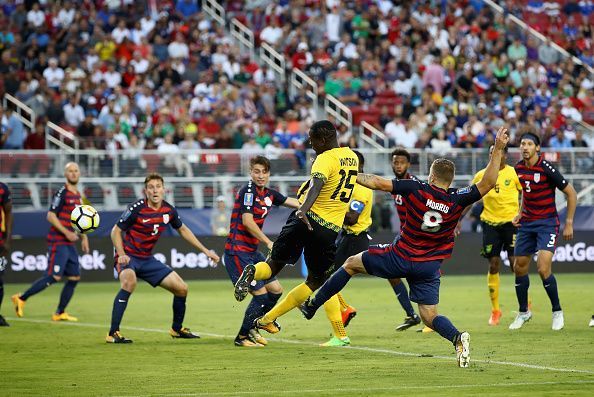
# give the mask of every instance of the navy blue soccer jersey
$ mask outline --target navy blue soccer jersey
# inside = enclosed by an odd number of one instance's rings
[[[555,200],[555,189],[563,190],[568,185],[568,181],[548,162],[541,155],[535,165],[531,167],[526,165],[523,160],[517,163],[515,169],[523,189],[522,200],[522,212],[521,221],[522,223],[545,219],[553,219],[558,226],[559,223]]]
[[[392,195],[397,212],[400,222],[400,228],[402,229],[406,221],[406,214],[407,216],[406,207],[403,201],[402,195],[398,194],[394,195]],[[407,173],[406,174],[402,179],[402,180],[411,179],[417,179],[414,175]]]
[[[151,257],[153,249],[161,234],[169,225],[175,229],[179,229],[183,224],[177,210],[170,204],[164,201],[159,209],[154,209],[148,206],[145,199],[141,199],[128,206],[127,210],[121,216],[117,224],[120,229],[126,232],[123,241],[124,250],[126,254],[141,257]]]
[[[7,185],[1,182],[0,183],[0,246],[4,245],[5,232],[5,228],[2,228],[2,225],[4,225],[4,206],[11,202],[11,196],[10,191]]]
[[[393,245],[393,250],[404,259],[416,262],[425,262],[445,259],[451,256],[454,244],[454,231],[464,208],[481,199],[480,193],[475,185],[455,190],[451,188],[447,191],[415,179],[402,180],[392,179],[393,187],[392,194],[399,194],[404,198],[403,202],[406,209],[406,221],[401,230],[401,238]]]
[[[253,252],[257,250],[260,241],[249,233],[247,229],[243,224],[242,217],[243,213],[251,213],[257,226],[261,229],[272,205],[279,206],[285,203],[286,197],[276,190],[265,187],[261,189],[256,186],[252,181],[250,181],[236,194],[230,222],[230,231],[225,246],[225,252],[232,254],[245,253]]]
[[[77,206],[82,205],[80,193],[70,191],[65,184],[53,196],[50,206],[49,211],[55,213],[60,223],[69,231],[74,232],[70,219],[71,211]],[[49,244],[70,245],[75,244],[70,241],[59,231],[52,225],[47,235],[47,240]]]

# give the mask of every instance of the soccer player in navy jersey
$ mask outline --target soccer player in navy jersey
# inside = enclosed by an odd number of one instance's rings
[[[52,321],[78,321],[78,319],[66,313],[65,309],[72,297],[76,286],[80,279],[80,267],[78,255],[74,243],[79,240],[79,236],[75,233],[70,220],[71,211],[77,206],[82,204],[81,197],[77,187],[80,176],[79,166],[75,162],[66,163],[64,175],[67,182],[54,195],[47,215],[47,219],[51,226],[47,236],[48,246],[48,259],[47,274],[33,283],[29,289],[22,294],[14,294],[12,298],[17,317],[23,317],[25,303],[27,299],[36,294],[65,277],[66,281],[63,288],[57,310],[52,316]],[[84,253],[89,254],[89,243],[86,235],[80,235],[81,246]]]
[[[287,198],[279,192],[267,187],[270,177],[271,166],[269,160],[263,156],[255,156],[250,161],[250,181],[244,186],[236,194],[230,222],[230,231],[225,246],[223,262],[233,284],[235,284],[246,265],[265,261],[265,257],[258,251],[258,246],[261,241],[271,250],[273,243],[262,230],[266,218],[272,206],[284,206],[292,208],[299,208],[299,202],[294,198]],[[273,307],[282,295],[282,286],[274,276],[266,280],[260,280],[249,287],[249,292],[252,296],[252,300],[246,309],[242,324],[234,343],[240,347],[260,347],[267,344],[266,339],[259,334],[258,330],[253,328],[253,322]]]
[[[528,291],[530,283],[528,273],[532,255],[537,254],[537,269],[552,306],[552,330],[561,330],[564,326],[563,312],[559,301],[557,283],[552,271],[552,260],[557,242],[560,224],[555,202],[555,193],[557,188],[565,194],[567,201],[567,209],[565,226],[562,234],[565,240],[571,240],[573,236],[573,222],[577,201],[577,194],[572,185],[540,154],[540,138],[533,133],[526,133],[521,136],[520,145],[522,160],[516,164],[515,169],[522,187],[522,202],[520,213],[513,220],[513,225],[519,227],[514,254],[515,258],[513,269],[516,277],[515,282],[516,293],[519,306],[519,312],[514,321],[510,324],[509,329],[520,329],[533,315],[528,309]]]
[[[12,238],[12,225],[13,221],[12,208],[12,203],[10,191],[7,185],[1,182],[0,183],[0,308],[1,308],[4,295],[3,280],[3,274],[5,269],[8,264],[8,257],[10,250],[10,246]],[[0,326],[9,326],[9,325],[1,314],[0,317]],[[1,229],[2,224],[4,226],[4,230]]]
[[[497,133],[495,140],[495,149],[482,179],[477,184],[456,190],[449,189],[455,173],[454,163],[445,159],[436,159],[431,166],[428,184],[414,179],[406,180],[395,179],[391,180],[368,174],[359,174],[356,182],[372,189],[401,194],[407,210],[407,218],[399,239],[391,245],[377,245],[362,253],[348,258],[344,265],[333,274],[318,291],[315,297],[299,306],[306,319],[311,319],[322,304],[345,286],[353,275],[358,273],[369,274],[388,279],[393,278],[406,278],[409,284],[411,300],[418,303],[420,316],[425,324],[436,331],[455,346],[459,367],[468,367],[470,359],[470,336],[468,332],[459,332],[449,319],[437,313],[437,305],[439,300],[440,268],[441,262],[450,256],[454,245],[454,232],[458,221],[465,207],[477,201],[495,186],[501,157],[509,139],[506,128],[501,128]]]
[[[164,181],[161,175],[152,172],[145,179],[145,197],[129,205],[111,232],[111,238],[115,248],[115,268],[119,276],[121,288],[114,300],[110,330],[105,341],[109,343],[131,343],[131,340],[121,335],[119,327],[129,299],[137,284],[137,278],[143,279],[154,287],[159,286],[173,293],[173,322],[169,332],[172,337],[190,339],[200,337],[183,326],[188,286],[178,274],[153,256],[152,251],[162,232],[170,225],[177,230],[181,237],[216,263],[220,260],[218,255],[206,248],[182,222],[175,207],[164,200]]]

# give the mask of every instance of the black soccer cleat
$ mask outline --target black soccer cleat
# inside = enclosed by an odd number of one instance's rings
[[[299,304],[299,309],[303,315],[307,320],[311,320],[315,315],[316,314],[316,310],[310,305],[310,299],[308,298],[305,302],[300,305]]]
[[[107,336],[106,339],[106,343],[126,344],[134,342],[130,339],[126,338],[120,334],[120,331],[115,331],[114,333]]]
[[[0,327],[6,327],[10,326],[8,322],[7,323],[5,319],[1,314],[0,316]]]
[[[245,266],[245,267],[242,273],[236,283],[235,282],[234,291],[235,299],[238,301],[243,301],[249,292],[249,289],[254,278],[255,272],[255,267],[252,263]]]
[[[200,338],[199,334],[192,333],[189,328],[184,327],[179,330],[175,331],[174,329],[170,329],[169,334],[173,337],[171,338],[191,339]]]
[[[409,328],[417,325],[421,323],[421,321],[420,317],[416,314],[412,315],[414,316],[409,316],[404,319],[404,322],[396,327],[396,331],[403,331]]]

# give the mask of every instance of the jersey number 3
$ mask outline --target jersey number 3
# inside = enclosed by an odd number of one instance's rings
[[[423,222],[421,226],[421,229],[426,232],[430,232],[433,233],[439,231],[441,227],[441,223],[443,222],[443,217],[439,212],[435,211],[427,211],[423,217]]]
[[[343,202],[347,203],[350,201],[354,187],[354,181],[352,181],[352,176],[357,177],[357,171],[353,170],[348,171],[348,175],[344,168],[339,171],[341,178],[335,190],[331,196],[331,199],[335,200],[339,193],[340,193],[339,199]]]

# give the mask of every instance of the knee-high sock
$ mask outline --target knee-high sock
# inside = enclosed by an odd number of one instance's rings
[[[351,277],[345,269],[341,267],[327,280],[317,292],[315,297],[310,303],[310,307],[316,310],[334,295],[343,289],[351,278]]]
[[[340,305],[340,309],[341,311],[345,311],[349,306],[347,302],[344,299],[344,298],[341,293],[336,294],[337,297]]]
[[[303,303],[313,292],[305,283],[301,283],[289,292],[286,297],[279,301],[277,305],[262,317],[261,323],[269,323],[296,307]]]
[[[269,279],[272,275],[272,271],[269,265],[265,262],[258,262],[255,266],[255,272],[254,279],[257,280],[265,280]]]
[[[111,327],[109,333],[110,335],[119,330],[120,325],[123,315],[128,303],[131,293],[122,289],[120,289],[114,300],[112,312]]]
[[[393,287],[394,292],[400,304],[408,316],[414,316],[415,312],[411,302],[409,296],[407,289],[404,283],[402,281]]]
[[[57,282],[51,275],[47,275],[35,281],[28,290],[23,293],[19,298],[24,301],[30,297],[42,291],[49,286]]]
[[[270,301],[267,294],[253,296],[251,300],[246,309],[242,323],[239,333],[240,336],[246,336],[249,334],[249,330],[253,328],[253,324],[255,319],[259,317],[264,313],[263,310],[270,305]]]
[[[4,295],[4,286],[1,274],[0,275],[0,308],[1,308]]]
[[[552,273],[547,279],[542,280],[544,287],[551,302],[552,307],[552,311],[558,311],[562,310],[560,304],[558,293],[558,289],[556,279]]]
[[[172,329],[177,332],[182,328],[183,321],[185,316],[186,306],[186,296],[174,296],[172,305],[173,311],[173,316]]]
[[[433,319],[432,328],[440,334],[444,338],[448,340],[453,343],[455,343],[457,335],[460,333],[447,317],[439,315]]]
[[[489,294],[493,311],[500,311],[499,298],[500,277],[499,273],[492,274],[488,272],[488,286]]]
[[[73,295],[75,289],[78,283],[78,280],[67,280],[62,290],[58,307],[56,313],[60,314],[64,312]]]
[[[527,274],[523,276],[516,276],[515,281],[515,288],[518,302],[519,306],[519,311],[524,313],[528,311],[528,291],[530,283],[529,277]]]
[[[334,294],[329,300],[324,303],[324,308],[326,312],[327,317],[333,329],[333,333],[335,337],[339,338],[343,338],[348,337],[342,322],[342,317],[340,309],[340,304],[338,296]]]
[[[270,310],[275,306],[282,295],[282,293],[278,294],[276,293],[268,292],[267,296],[268,300],[265,307],[262,309],[265,310],[261,313],[264,314]]]

